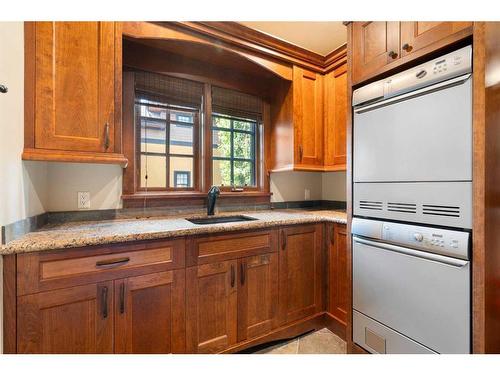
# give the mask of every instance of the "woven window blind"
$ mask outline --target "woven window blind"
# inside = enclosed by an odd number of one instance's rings
[[[135,73],[135,89],[138,96],[144,99],[156,102],[179,105],[192,106],[199,108],[202,104],[203,90],[203,84],[188,80],[155,73],[139,71]]]
[[[263,103],[261,98],[229,89],[213,86],[212,89],[212,112],[232,115],[241,116],[245,116],[249,115],[253,117],[261,117],[263,110]]]

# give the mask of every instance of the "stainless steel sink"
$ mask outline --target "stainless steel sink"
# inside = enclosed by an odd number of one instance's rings
[[[233,216],[227,216],[213,217],[195,218],[185,219],[194,224],[201,225],[216,224],[225,223],[238,222],[253,221],[258,219],[242,215],[237,215]]]

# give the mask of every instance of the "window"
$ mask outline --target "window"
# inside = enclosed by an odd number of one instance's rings
[[[190,180],[191,172],[187,171],[174,171],[174,186],[177,187],[189,187],[190,185]]]
[[[203,199],[211,185],[220,186],[225,195],[237,189],[235,196],[251,195],[258,199],[269,195],[268,177],[264,172],[264,137],[263,102],[260,98],[240,92],[203,83],[160,74],[140,71],[126,71],[124,75],[124,121],[123,140],[130,165],[124,171],[124,198],[125,206],[133,207],[147,204],[145,197],[157,199],[183,198],[197,200]]]
[[[147,189],[194,188],[190,177],[183,183],[178,185],[176,174],[181,171],[190,175],[194,174],[195,164],[194,160],[195,154],[194,146],[196,113],[194,109],[182,108],[176,108],[165,103],[152,102],[140,98],[137,104],[140,121],[140,189]]]
[[[221,114],[214,113],[212,116],[212,184],[220,186],[231,186],[238,187],[255,186],[256,178],[256,134],[257,124],[256,120],[226,116]]]
[[[137,190],[143,191],[152,190],[194,190],[197,177],[199,121],[199,114],[201,110],[203,87],[200,83],[168,76],[144,72],[136,72],[134,76],[135,92],[135,122],[136,126],[138,181]],[[177,172],[188,173],[188,178],[181,177],[177,178]]]

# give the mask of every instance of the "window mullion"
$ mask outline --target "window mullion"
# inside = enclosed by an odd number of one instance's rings
[[[230,151],[230,155],[231,181],[231,186],[234,186],[234,137],[234,121],[231,117],[230,124],[230,140],[231,144]]]
[[[167,109],[166,113],[166,117],[165,121],[166,125],[165,134],[165,149],[166,171],[166,184],[167,188],[170,188],[170,180],[169,176],[170,168],[170,155],[169,157],[170,151],[170,119],[171,115],[170,113],[170,109]]]

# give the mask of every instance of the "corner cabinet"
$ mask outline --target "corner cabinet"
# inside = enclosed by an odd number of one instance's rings
[[[121,151],[121,24],[113,22],[25,22],[25,143],[23,160],[36,160],[111,163],[126,164],[126,160]]]
[[[293,68],[293,120],[295,131],[295,142],[294,146],[295,152],[295,163],[297,168],[305,168],[322,166],[323,162],[323,76],[317,73],[295,66]]]
[[[350,27],[352,46],[352,83],[355,85],[422,56],[461,40],[472,35],[472,22],[388,22],[378,21],[376,22],[353,22]]]

